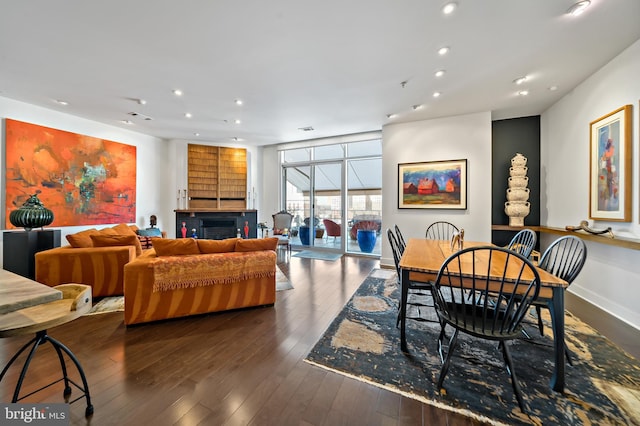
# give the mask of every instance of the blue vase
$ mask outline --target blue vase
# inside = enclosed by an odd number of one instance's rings
[[[371,253],[375,247],[377,236],[376,230],[363,230],[359,229],[357,232],[357,241],[361,251],[365,253]]]
[[[311,232],[314,232],[314,229],[308,226],[300,226],[299,229],[299,237],[302,245],[309,245],[310,243],[310,238]]]

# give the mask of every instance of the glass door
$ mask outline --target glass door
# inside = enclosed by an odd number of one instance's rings
[[[287,166],[283,168],[285,187],[284,192],[286,210],[293,214],[291,243],[295,247],[306,249],[311,248],[342,252],[343,248],[344,223],[343,218],[343,171],[342,162],[327,163]]]
[[[342,252],[344,231],[343,208],[343,162],[333,162],[331,163],[323,163],[314,165],[313,181],[314,213],[315,233],[314,246],[329,251],[337,251]]]

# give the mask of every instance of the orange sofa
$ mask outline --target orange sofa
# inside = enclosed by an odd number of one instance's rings
[[[65,236],[70,245],[47,250],[36,253],[35,258],[35,280],[46,285],[53,286],[68,283],[79,283],[91,286],[93,297],[123,295],[124,271],[124,265],[133,260],[142,253],[142,246],[136,232],[138,228],[134,225],[120,224],[113,227],[101,229],[90,229]]]
[[[124,288],[125,304],[124,323],[128,325],[241,308],[273,305],[275,301],[276,257],[277,238],[249,239],[202,240],[188,239],[153,240],[153,248],[124,266]]]

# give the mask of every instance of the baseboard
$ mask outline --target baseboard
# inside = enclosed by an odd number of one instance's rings
[[[566,309],[594,328],[634,357],[640,360],[640,331],[631,325],[574,293],[566,291],[565,294],[565,305]]]

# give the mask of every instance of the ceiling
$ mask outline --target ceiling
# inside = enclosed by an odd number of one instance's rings
[[[419,0],[362,0],[313,2],[306,0],[191,0],[186,2],[163,0],[62,1],[33,0],[4,2],[0,15],[0,97],[6,97],[161,138],[262,145],[379,130],[385,124],[488,111],[494,120],[540,114],[640,37],[640,0],[591,0],[591,7],[577,18],[564,13],[577,0],[457,0],[458,7],[452,15],[442,14],[443,1]],[[523,75],[529,78],[520,86],[512,81]],[[451,50],[443,57],[436,51],[446,45]],[[441,78],[433,75],[439,68],[447,71]],[[173,95],[174,88],[184,91],[182,96]],[[55,103],[56,99],[68,102],[66,106]],[[527,96],[516,95],[525,88]]]

